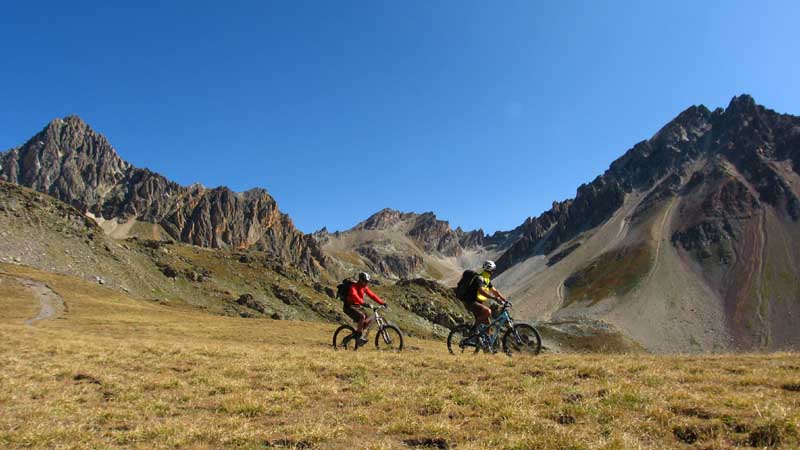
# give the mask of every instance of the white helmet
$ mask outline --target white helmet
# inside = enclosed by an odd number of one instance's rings
[[[491,272],[492,271],[496,270],[496,263],[490,260],[488,260],[484,262],[482,266],[483,270]]]
[[[368,283],[371,279],[370,275],[368,273],[364,272],[360,272],[358,275],[358,280],[363,282]]]

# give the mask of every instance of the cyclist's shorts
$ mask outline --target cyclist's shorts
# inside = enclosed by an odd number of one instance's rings
[[[361,308],[353,306],[349,304],[346,304],[343,309],[343,310],[354,322],[358,323],[366,318],[366,314]]]
[[[485,315],[488,308],[489,307],[479,302],[475,301],[470,303],[466,305],[468,310],[476,317]]]

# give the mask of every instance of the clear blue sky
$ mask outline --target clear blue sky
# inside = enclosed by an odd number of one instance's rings
[[[573,197],[577,186],[592,179],[635,143],[648,137],[689,105],[726,106],[732,96],[749,92],[760,103],[781,112],[800,114],[800,1],[675,1],[663,2],[547,1],[261,1],[231,2],[9,1],[0,5],[0,150],[20,145],[53,118],[75,113],[106,135],[124,159],[185,184],[226,185],[238,191],[258,186],[267,188],[303,232],[327,225],[331,230],[348,228],[383,207],[434,213],[465,229],[508,230],[549,208],[552,201]]]

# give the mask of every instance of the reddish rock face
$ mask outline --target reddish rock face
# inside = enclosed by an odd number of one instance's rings
[[[297,230],[288,216],[280,212],[276,202],[266,191],[257,189],[238,194],[225,187],[207,189],[200,186],[183,187],[154,172],[137,168],[122,160],[104,137],[94,131],[79,118],[74,116],[55,120],[22,146],[0,156],[0,176],[5,180],[32,188],[55,197],[95,216],[123,221],[132,218],[142,221],[160,224],[174,240],[206,247],[260,248],[299,265],[310,273],[318,275],[323,267],[324,259],[315,241]]]

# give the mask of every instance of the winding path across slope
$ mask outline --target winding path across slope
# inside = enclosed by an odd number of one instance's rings
[[[29,279],[16,277],[15,279],[21,284],[31,290],[41,304],[41,309],[38,315],[25,321],[26,325],[32,326],[36,323],[42,320],[51,319],[58,317],[67,309],[63,298],[51,289],[44,283]]]

